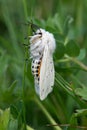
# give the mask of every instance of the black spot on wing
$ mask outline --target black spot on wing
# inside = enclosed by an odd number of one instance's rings
[[[52,72],[53,72],[52,68],[51,71]]]
[[[44,92],[44,89],[42,89],[42,92]]]
[[[39,52],[39,55],[41,55],[41,52]]]

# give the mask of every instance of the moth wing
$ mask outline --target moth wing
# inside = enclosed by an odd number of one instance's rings
[[[52,87],[54,84],[54,66],[52,54],[50,52],[49,47],[46,43],[44,50],[42,61],[41,65],[40,74],[40,85],[39,83],[40,86],[39,93],[40,91],[39,96],[40,94],[40,99],[43,100],[47,97],[47,95],[51,92],[53,88]]]

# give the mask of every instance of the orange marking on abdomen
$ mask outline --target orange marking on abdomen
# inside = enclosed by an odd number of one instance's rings
[[[40,77],[40,72],[42,61],[41,59],[40,65],[38,69],[38,74]]]

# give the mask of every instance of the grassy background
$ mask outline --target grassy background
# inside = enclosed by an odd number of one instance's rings
[[[86,74],[87,68],[87,34],[87,0],[70,0],[72,1],[66,0],[43,0],[45,1],[37,0],[0,0],[0,108],[5,111],[0,118],[0,129],[3,130],[25,130],[28,124],[27,130],[31,129],[44,130],[50,130],[55,129],[60,130],[61,128],[58,126],[45,126],[48,124],[73,124],[72,128],[65,125],[61,129],[79,129],[79,126],[83,126],[87,126],[87,103],[86,105],[87,97],[87,72]],[[29,26],[25,25],[24,24],[31,20],[35,23],[42,28],[44,28],[54,34],[56,40],[57,46],[56,51],[54,55],[55,68],[56,72],[55,85],[53,92],[43,102],[39,100],[39,99],[35,92],[34,85],[33,77],[31,73],[31,62],[26,60],[28,57],[28,48],[25,46],[23,46],[23,43],[29,44],[28,39],[23,39],[30,34],[30,30]],[[6,120],[8,124],[4,123],[1,123],[2,120]],[[10,113],[9,117],[4,114],[8,114]],[[10,108],[10,112],[8,109],[5,108]],[[74,127],[73,126],[78,126],[78,128]]]

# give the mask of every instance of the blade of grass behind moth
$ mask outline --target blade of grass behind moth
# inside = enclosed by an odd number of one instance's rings
[[[27,4],[26,0],[22,0],[24,9],[25,17],[26,21],[28,17],[28,15]]]
[[[22,88],[22,95],[23,99],[22,97],[23,101],[23,113],[24,125],[24,129],[27,130],[26,125],[26,115],[25,102],[25,81],[27,68],[27,65],[26,60],[24,63],[23,75]],[[25,50],[25,59],[27,58],[27,50]]]
[[[56,71],[56,74],[60,79],[65,86],[66,84],[66,88],[71,91],[73,90],[70,88],[70,84],[61,77],[63,76],[60,76]]]
[[[78,104],[82,107],[86,108],[87,106],[83,100],[80,100],[80,98],[76,96],[74,92],[71,88],[70,84],[68,83],[56,72],[56,81],[58,84],[59,85],[72,97],[73,97]]]
[[[56,124],[55,120],[54,120],[50,114],[46,109],[43,104],[39,101],[37,97],[36,96],[35,100],[38,105],[44,113],[50,122],[52,124]],[[58,126],[54,127],[54,126],[52,127],[56,130],[63,130]]]
[[[56,82],[62,87],[63,87],[64,90],[68,92],[68,94],[72,96],[73,98],[74,94],[73,95],[72,90],[69,84],[70,83],[67,83],[56,71]]]
[[[71,80],[73,80],[79,85],[84,88],[85,87],[86,87],[83,83],[82,81],[81,83],[80,79],[79,81],[77,77],[74,77],[76,76],[72,74],[70,77],[73,79]]]
[[[21,51],[18,45],[17,40],[15,29],[14,25],[11,18],[11,12],[9,8],[5,2],[7,1],[3,0],[2,2],[3,14],[4,20],[8,30],[10,38],[11,38],[12,49],[15,54],[17,54],[17,56],[19,56],[21,55]],[[20,58],[21,57],[19,57],[19,58]]]

